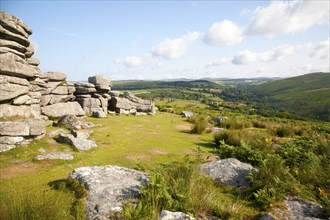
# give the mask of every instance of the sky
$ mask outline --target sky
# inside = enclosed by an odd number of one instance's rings
[[[289,77],[315,72],[330,72],[329,55],[329,10],[329,0],[295,1],[194,1],[85,1],[0,0],[0,9],[22,19],[34,32],[29,38],[34,45],[36,52],[34,56],[40,60],[40,68],[43,72],[58,71],[65,73],[70,81],[85,81],[92,75],[105,75],[114,80],[127,80],[134,79],[153,80],[186,78],[190,79],[211,78]]]

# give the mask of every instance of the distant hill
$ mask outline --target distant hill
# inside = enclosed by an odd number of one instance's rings
[[[124,81],[114,81],[113,84],[113,90],[134,90],[155,89],[176,88],[188,88],[213,89],[217,89],[222,88],[219,84],[206,80],[202,80],[180,81],[154,81],[132,80],[126,80]]]
[[[251,91],[255,94],[265,97],[265,104],[268,106],[274,107],[285,110],[292,113],[323,120],[330,120],[330,73],[312,73],[304,75],[290,78],[288,78],[269,82],[251,87]]]

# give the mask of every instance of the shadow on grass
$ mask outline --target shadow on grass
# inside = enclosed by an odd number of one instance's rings
[[[48,185],[49,186],[53,189],[58,190],[65,190],[67,187],[67,179],[59,179],[61,180],[57,180],[49,182]]]
[[[214,150],[212,151],[211,152],[211,153],[215,153],[217,148],[217,146],[214,142],[208,141],[210,142],[205,142],[193,143],[199,147],[208,148]]]

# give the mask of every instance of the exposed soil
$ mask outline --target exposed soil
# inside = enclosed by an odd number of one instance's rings
[[[150,153],[154,155],[168,155],[169,153],[165,151],[158,149],[154,148],[156,149],[153,149],[149,150]]]
[[[192,127],[190,126],[192,125],[178,125],[175,127],[177,130],[190,131]]]
[[[151,157],[150,155],[134,155],[130,154],[125,157],[125,158],[129,160],[140,161],[144,161],[142,162],[149,161],[150,161]]]
[[[39,166],[36,164],[32,162],[28,161],[17,160],[12,162],[14,163],[4,168],[0,169],[0,175],[1,179],[9,179],[13,177],[17,176],[21,174],[25,174],[32,171],[36,170]]]

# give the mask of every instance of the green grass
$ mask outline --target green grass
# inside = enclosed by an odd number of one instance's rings
[[[181,158],[187,154],[193,154],[199,146],[205,152],[205,156],[212,150],[211,135],[190,135],[190,123],[186,121],[179,116],[161,113],[154,116],[139,117],[129,116],[110,116],[106,119],[87,118],[98,126],[91,129],[95,132],[90,136],[96,140],[98,147],[85,152],[76,152],[68,145],[58,143],[47,137],[41,140],[37,140],[27,147],[20,147],[0,154],[0,204],[19,204],[32,194],[41,201],[44,196],[44,192],[51,192],[48,197],[52,198],[56,193],[47,185],[51,182],[67,178],[70,172],[75,168],[84,166],[103,165],[117,165],[131,168],[135,168],[141,165],[150,171],[149,167],[153,167],[161,163],[167,163],[175,161]],[[39,154],[38,149],[43,148],[48,152],[61,152],[65,151],[74,152],[75,159],[72,161],[34,161],[34,157]],[[74,202],[74,196],[69,193],[63,192],[58,192],[58,207],[66,207],[67,213]],[[8,210],[15,210],[14,207],[2,207],[3,214]],[[13,192],[19,193],[17,197],[12,197]],[[48,131],[56,128],[48,127]],[[68,198],[63,200],[64,196]],[[23,196],[23,200],[19,199]]]

